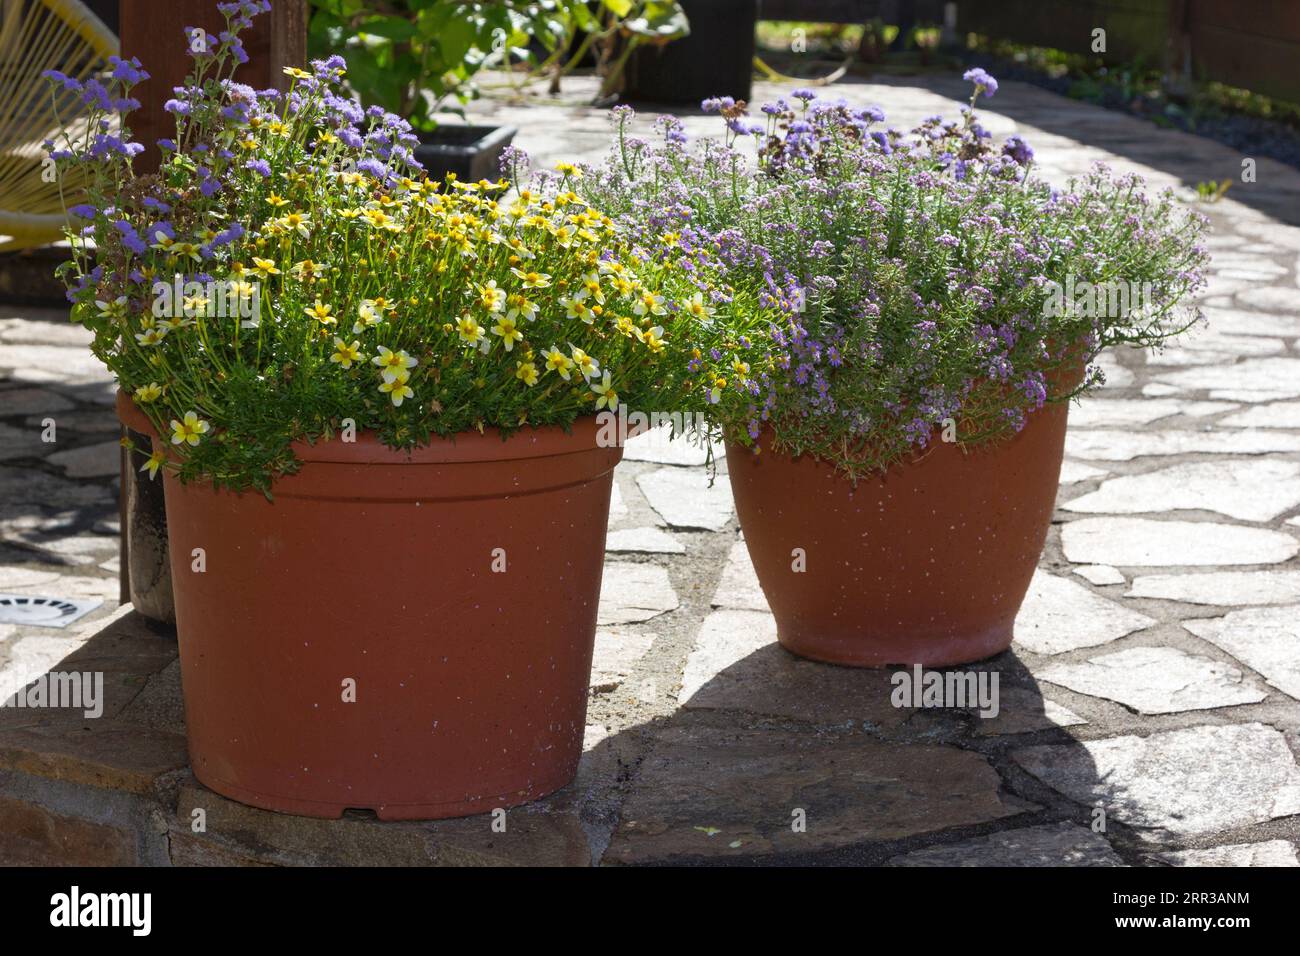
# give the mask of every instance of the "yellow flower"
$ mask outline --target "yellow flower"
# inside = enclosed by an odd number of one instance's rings
[[[565,307],[567,318],[577,318],[589,325],[593,324],[594,318],[591,309],[580,296],[572,299],[561,297],[558,302],[559,306]],[[585,292],[579,295],[585,296]]]
[[[310,220],[306,215],[299,213],[290,213],[281,218],[279,221],[287,230],[295,231],[304,238],[308,238],[310,234]]]
[[[462,317],[457,321],[458,336],[464,342],[471,345],[477,345],[484,335],[484,330],[473,317],[467,315]]]
[[[366,299],[360,305],[358,311],[358,319],[353,328],[353,333],[359,333],[378,324],[382,319],[381,313],[374,300]]]
[[[95,299],[95,305],[99,309],[99,317],[120,320],[126,317],[128,298],[124,294],[109,302]]]
[[[478,304],[488,312],[500,312],[506,297],[504,290],[498,288],[495,280],[490,280],[489,282],[478,287],[479,293]]]
[[[298,80],[310,79],[312,75],[303,70],[295,67],[285,67],[281,70],[284,74]]]
[[[517,268],[512,268],[512,273],[521,280],[525,288],[531,289],[548,287],[550,284],[550,275],[533,271],[524,271]]]
[[[743,381],[748,374],[750,370],[749,364],[742,361],[739,357],[735,357],[732,364],[733,370],[738,378]]]
[[[532,387],[538,380],[538,372],[534,363],[530,361],[521,361],[516,363],[515,377],[524,382],[527,386]]]
[[[492,327],[491,331],[502,338],[503,345],[507,352],[512,351],[514,341],[522,340],[523,334],[517,330],[515,320],[503,316],[498,319],[497,324]]]
[[[322,276],[328,270],[328,266],[324,264],[315,262],[309,259],[305,259],[294,264],[290,271],[300,280],[305,280]]]
[[[193,446],[198,444],[202,435],[210,431],[210,426],[207,421],[199,419],[195,411],[189,411],[184,414],[183,421],[171,420],[170,425],[173,431],[171,442],[175,444],[188,444]]]
[[[407,376],[404,371],[403,377],[386,380],[378,386],[380,391],[389,395],[391,401],[394,406],[400,406],[406,398],[414,397],[413,389],[407,383]]]
[[[600,375],[600,369],[598,361],[582,349],[570,346],[573,364],[588,381],[594,377]]]
[[[148,347],[160,344],[164,341],[167,331],[165,328],[149,327],[144,332],[135,334],[135,337],[140,345]]]
[[[381,228],[391,231],[399,231],[401,227],[396,222],[393,218],[389,216],[382,209],[366,209],[363,214],[366,219],[372,227]]]
[[[337,318],[331,314],[333,308],[329,305],[325,304],[318,297],[313,306],[304,308],[304,312],[308,317],[316,319],[321,325],[332,325],[337,323]]]
[[[280,271],[272,260],[265,259],[254,256],[253,259],[254,266],[252,271],[264,279],[274,275],[281,275]]]
[[[267,203],[274,208],[279,208],[289,204],[289,200],[282,197],[275,193],[271,193],[267,198]]]
[[[616,412],[619,402],[619,398],[612,386],[610,373],[605,370],[601,382],[591,385],[591,390],[596,395],[595,406],[598,410],[603,407]]]
[[[545,359],[545,366],[548,371],[556,371],[564,380],[569,380],[571,371],[574,365],[573,361],[553,345],[544,355]]]
[[[343,369],[350,369],[353,363],[365,360],[359,350],[360,342],[355,340],[350,344],[338,337],[334,338],[335,351],[330,358],[330,362],[339,364]]]
[[[717,310],[706,303],[702,292],[696,292],[694,296],[686,304],[686,310],[689,315],[702,322],[709,323]]]
[[[598,303],[603,305],[606,301],[604,293],[599,281],[599,277],[593,274],[589,274],[584,277],[583,286],[584,292]]]
[[[633,308],[634,313],[638,316],[644,316],[649,314],[660,315],[666,314],[666,310],[663,305],[663,299],[661,295],[646,290],[642,292]]]
[[[154,401],[162,395],[162,387],[156,383],[152,383],[136,388],[133,394],[134,398],[137,402],[146,403]]]
[[[555,167],[555,170],[566,176],[571,176],[575,178],[581,178],[581,171],[573,163],[567,162],[558,162]]]
[[[377,354],[370,362],[380,368],[385,382],[390,383],[396,380],[404,381],[410,376],[407,370],[418,365],[418,360],[410,356],[403,350],[395,352],[384,346],[380,346]],[[401,404],[396,400],[394,404]]]
[[[148,471],[150,480],[155,479],[159,468],[166,462],[166,454],[161,449],[153,452],[145,462],[139,469],[141,471]]]
[[[638,333],[638,338],[655,354],[662,352],[664,344],[662,338],[663,330],[661,326],[656,326]]]

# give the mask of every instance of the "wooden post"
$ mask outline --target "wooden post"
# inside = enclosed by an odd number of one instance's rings
[[[121,0],[120,13],[121,56],[138,57],[152,78],[137,87],[133,94],[143,105],[127,119],[135,140],[145,145],[145,152],[134,161],[136,172],[154,171],[160,159],[155,140],[171,136],[175,127],[174,117],[163,110],[163,104],[172,97],[172,89],[183,84],[193,65],[187,52],[186,27],[200,27],[216,35],[225,25],[214,0]],[[238,69],[236,79],[259,89],[271,87],[287,89],[289,80],[281,71],[286,66],[305,66],[306,56],[307,8],[305,0],[273,0],[271,12],[254,18],[252,28],[241,33],[250,61]]]
[[[155,142],[173,134],[175,119],[162,108],[176,86],[182,85],[193,64],[186,52],[186,28],[199,27],[217,35],[225,26],[214,0],[120,0],[119,16],[121,57],[137,57],[152,77],[132,92],[142,105],[127,118],[134,140],[144,145],[145,151],[134,159],[134,170],[141,174],[156,171],[161,156]],[[141,519],[133,514],[140,501],[131,493],[140,477],[126,448],[122,450],[120,467],[120,596],[122,603],[132,602],[148,617],[166,620],[171,614],[170,578],[166,575],[165,524],[161,494],[150,495],[148,509],[158,512]],[[283,67],[306,65],[307,0],[274,0],[270,13],[255,17],[252,28],[241,34],[250,60],[237,71],[237,79],[258,89],[288,87],[288,79],[282,72]],[[159,593],[137,593],[133,600],[131,578],[132,538],[140,535],[137,558],[150,566],[152,582],[137,581],[137,592],[152,587]],[[162,568],[151,567],[161,554]]]

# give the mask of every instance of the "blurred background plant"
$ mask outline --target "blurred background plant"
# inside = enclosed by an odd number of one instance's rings
[[[458,113],[482,92],[475,76],[485,69],[512,73],[514,88],[547,76],[554,91],[564,75],[583,64],[593,64],[602,78],[600,96],[607,96],[617,90],[626,60],[639,45],[667,42],[689,34],[688,19],[677,0],[329,0],[310,0],[309,54],[317,57],[340,51],[348,64],[349,84],[367,106],[379,106],[408,120],[418,131],[433,130],[437,113]]]

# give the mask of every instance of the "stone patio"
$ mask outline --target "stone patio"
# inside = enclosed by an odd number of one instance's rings
[[[546,801],[509,812],[506,833],[492,833],[489,816],[426,824],[306,820],[249,809],[206,792],[187,771],[174,641],[117,604],[116,434],[109,380],[63,312],[26,309],[0,312],[0,592],[101,599],[101,608],[65,630],[0,626],[0,698],[51,668],[105,671],[108,708],[97,721],[64,712],[0,711],[0,862],[165,863],[593,864],[837,862],[910,866],[1035,865],[1297,865],[1300,812],[1300,407],[1300,172],[1261,158],[1255,184],[1236,181],[1225,200],[1202,208],[1213,218],[1213,279],[1203,301],[1210,323],[1160,355],[1110,355],[1108,387],[1072,412],[1057,515],[1011,651],[976,667],[1001,675],[1000,713],[986,720],[971,710],[894,709],[888,673],[840,669],[795,659],[782,650],[739,534],[725,477],[710,487],[702,450],[639,438],[617,472],[585,758],[576,783]],[[1047,175],[1058,181],[1101,158],[1190,197],[1197,181],[1238,177],[1242,158],[1224,147],[1019,84],[1005,83],[983,114],[995,137],[1018,131],[1031,142]],[[517,141],[542,162],[600,156],[609,127],[603,113],[583,106],[584,81],[576,80],[562,103],[480,104],[478,114],[522,128]],[[902,129],[933,113],[955,114],[967,88],[955,76],[838,84],[834,91],[859,104],[879,103]],[[713,131],[716,117],[687,116],[691,131]],[[57,442],[40,441],[44,419],[56,421]],[[193,832],[194,810],[205,811],[206,831]],[[756,101],[784,91],[761,83]]]

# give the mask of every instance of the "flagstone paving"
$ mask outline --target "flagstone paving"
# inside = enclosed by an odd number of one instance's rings
[[[549,799],[509,812],[506,833],[492,831],[488,817],[424,824],[304,820],[245,808],[207,792],[186,770],[174,639],[117,605],[117,485],[111,381],[63,310],[0,309],[0,593],[102,599],[100,608],[63,631],[0,624],[0,696],[54,667],[108,671],[108,707],[100,721],[0,710],[0,859],[193,864],[835,862],[920,866],[1025,865],[1296,866],[1300,821],[1300,357],[1300,172],[1260,158],[1257,178],[1211,206],[1212,279],[1202,298],[1209,323],[1157,356],[1123,350],[1104,357],[1108,386],[1072,412],[1056,518],[1009,651],[969,669],[999,683],[998,711],[894,707],[892,673],[822,666],[785,653],[739,532],[720,448],[711,485],[704,450],[651,433],[632,440],[616,476],[584,757],[576,783]],[[1042,172],[1059,181],[1101,159],[1190,198],[1197,182],[1236,175],[1242,157],[1226,147],[1014,83],[1004,83],[984,121],[996,137],[1018,131],[1034,145]],[[600,158],[609,128],[604,114],[580,104],[591,89],[574,79],[560,101],[515,105],[492,100],[474,107],[480,117],[521,127],[517,141],[539,161]],[[838,84],[834,91],[857,103],[879,103],[902,129],[934,113],[956,114],[966,84],[947,76]],[[686,115],[691,133],[715,130],[717,118]],[[194,810],[206,812],[206,833],[190,827]],[[761,83],[755,101],[783,92]]]

